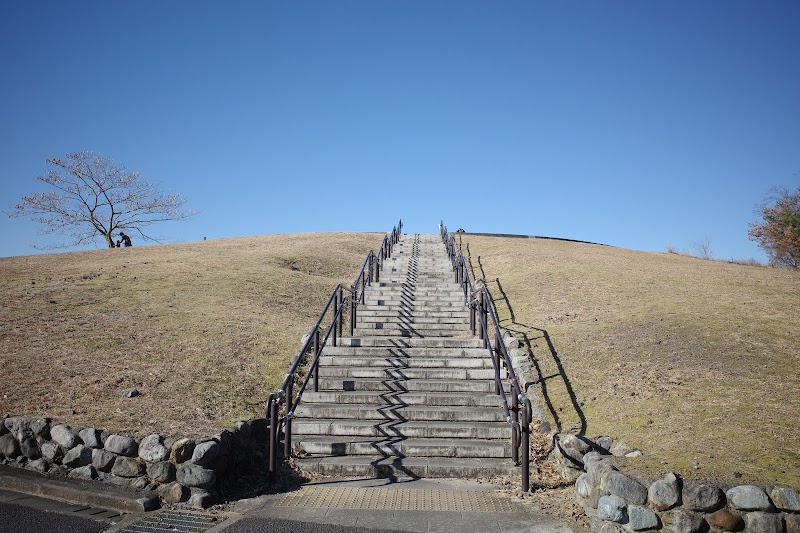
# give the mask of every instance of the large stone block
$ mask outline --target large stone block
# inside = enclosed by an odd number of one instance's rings
[[[783,518],[780,514],[776,514],[763,512],[751,512],[744,515],[745,529],[746,532],[768,533],[784,533],[784,523]]]
[[[67,451],[62,461],[62,464],[70,468],[77,468],[86,466],[92,464],[92,449],[82,444],[78,444],[73,448]]]
[[[705,512],[713,512],[723,507],[725,503],[725,497],[720,488],[714,485],[706,484],[695,484],[685,486],[683,490],[683,503],[689,510]]]
[[[137,443],[132,437],[113,434],[105,439],[104,447],[108,451],[120,455],[128,457],[134,457],[137,455],[138,447]]]
[[[774,487],[770,494],[772,501],[777,508],[782,510],[796,513],[800,511],[800,496],[797,491],[786,487]]]
[[[11,432],[0,436],[0,454],[9,459],[14,459],[21,455],[19,443]]]
[[[115,461],[111,471],[116,476],[127,478],[135,478],[143,476],[145,472],[145,468],[141,461],[135,458],[123,456],[119,456]]]
[[[52,441],[54,441],[64,449],[68,450],[75,447],[78,443],[78,439],[67,425],[63,424],[59,424],[52,427],[50,431]]]
[[[169,450],[163,445],[163,439],[161,435],[156,434],[152,434],[143,438],[139,444],[138,453],[139,457],[148,462],[155,463],[162,461],[168,457]]]
[[[596,517],[602,520],[606,520],[619,523],[625,522],[627,514],[627,503],[622,498],[615,496],[602,496],[599,500],[597,510]]]
[[[619,496],[629,503],[636,505],[644,505],[647,500],[647,489],[636,481],[619,472],[611,472],[607,478],[604,487],[611,495]]]
[[[759,487],[752,485],[741,485],[730,488],[726,493],[727,498],[730,506],[736,509],[746,511],[767,511],[773,509],[772,503],[764,490]]]
[[[663,479],[653,482],[648,489],[648,499],[652,507],[658,511],[664,511],[672,508],[680,503],[681,489],[681,483],[679,478],[673,473],[668,473]]]
[[[702,516],[679,509],[675,509],[665,512],[661,515],[662,523],[670,530],[674,533],[698,533],[707,530],[707,524]]]
[[[656,529],[660,523],[657,515],[651,510],[645,507],[638,505],[630,505],[627,510],[628,518],[628,527],[634,531],[638,531],[652,529]]]
[[[193,464],[184,464],[177,469],[176,476],[178,483],[188,487],[197,488],[212,488],[216,482],[216,473],[212,470],[203,468],[202,466]]]

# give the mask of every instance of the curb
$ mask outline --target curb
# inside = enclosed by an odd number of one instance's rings
[[[91,506],[116,511],[122,513],[139,513],[158,509],[158,498],[154,493],[140,492],[135,492],[131,489],[95,481],[55,479],[32,471],[0,465],[0,488],[14,492],[51,499],[73,504]]]

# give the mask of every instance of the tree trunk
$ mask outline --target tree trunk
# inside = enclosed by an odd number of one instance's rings
[[[104,236],[109,248],[114,248],[116,247],[111,233],[105,233]]]

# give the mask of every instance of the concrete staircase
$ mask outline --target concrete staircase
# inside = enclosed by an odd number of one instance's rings
[[[367,288],[364,304],[359,305],[357,325],[353,338],[341,338],[337,347],[327,346],[320,359],[319,392],[305,391],[293,422],[294,447],[300,467],[328,475],[391,477],[395,476],[468,478],[519,473],[511,460],[511,429],[505,418],[500,397],[494,394],[494,371],[488,353],[468,331],[469,317],[463,294],[456,285],[444,245],[438,235],[407,235],[403,235],[381,271],[380,281]]]

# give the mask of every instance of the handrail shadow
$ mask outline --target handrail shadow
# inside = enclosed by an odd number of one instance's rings
[[[539,385],[543,401],[554,422],[559,433],[568,431],[584,437],[587,429],[587,420],[551,335],[545,328],[518,322],[512,303],[499,278],[488,281],[481,256],[477,256],[476,260],[481,276],[476,276],[468,243],[464,246],[468,259],[468,263],[474,278],[482,280],[490,297],[490,303],[498,317],[507,316],[499,320],[503,327],[522,340],[522,345],[537,374],[537,380],[523,384],[526,391],[533,385]],[[565,406],[555,404],[547,381],[558,379],[569,396],[570,405],[578,420],[578,426],[565,427],[560,413]],[[555,365],[557,372],[546,377],[542,362],[536,356],[533,349],[540,338],[546,345],[546,356]],[[489,286],[495,284],[499,297]]]

